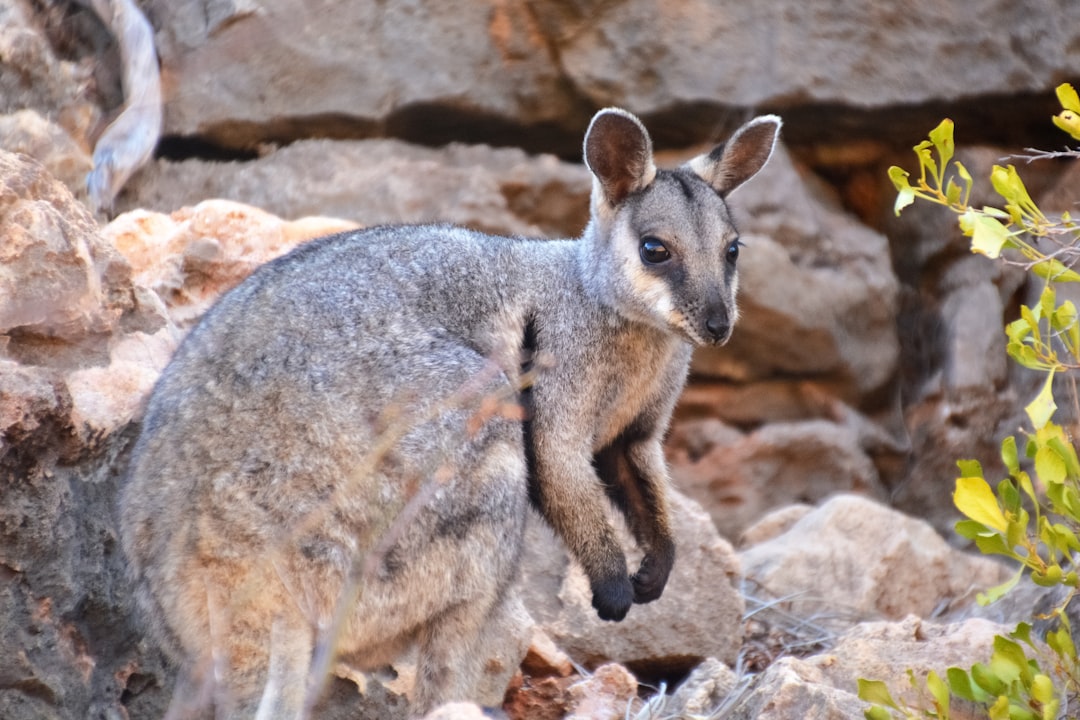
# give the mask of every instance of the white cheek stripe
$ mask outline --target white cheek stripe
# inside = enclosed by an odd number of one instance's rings
[[[630,283],[635,295],[654,317],[665,322],[669,321],[674,305],[669,286],[665,281],[646,271],[637,251],[637,239],[633,237],[627,226],[623,225],[616,230],[612,239],[617,244],[622,272]]]

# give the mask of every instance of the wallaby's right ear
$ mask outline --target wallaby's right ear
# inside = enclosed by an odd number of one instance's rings
[[[657,175],[653,160],[651,139],[643,125],[634,115],[617,108],[609,108],[596,113],[586,134],[584,145],[584,156],[586,164],[594,176],[594,203],[597,195],[611,207],[617,206],[630,194],[649,185]]]
[[[688,163],[690,168],[711,185],[720,196],[724,197],[756,174],[765,164],[772,154],[782,124],[780,118],[774,115],[766,115],[755,118],[738,129],[727,142],[716,147],[710,153],[696,157]]]

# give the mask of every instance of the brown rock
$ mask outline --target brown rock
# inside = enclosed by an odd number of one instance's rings
[[[898,619],[910,614],[928,617],[947,604],[969,601],[974,592],[1003,582],[1009,573],[1006,567],[990,559],[968,555],[949,546],[926,522],[912,518],[865,498],[841,494],[794,523],[787,532],[740,552],[746,578],[772,597],[790,597],[790,610],[802,618],[828,611],[863,618],[882,617]]]
[[[591,675],[571,686],[568,691],[571,701],[571,711],[566,715],[566,720],[624,720],[637,702],[638,683],[635,677],[624,667],[614,662],[597,668]]]
[[[0,147],[9,152],[25,154],[40,162],[51,175],[65,184],[72,194],[81,199],[86,198],[86,176],[91,168],[90,155],[63,128],[34,110],[24,109],[0,117]]]
[[[569,687],[580,679],[580,676],[556,677],[533,677],[519,673],[512,681],[502,707],[511,720],[562,720],[569,711],[570,704]]]
[[[467,118],[481,128],[500,128],[491,118],[512,119],[530,125],[571,123],[576,127],[572,90],[563,80],[551,48],[525,7],[503,3],[471,3],[463,5],[347,4],[316,12],[297,0],[270,0],[256,5],[232,0],[207,4],[189,1],[153,0],[144,7],[159,29],[157,40],[163,75],[170,99],[166,107],[165,134],[198,135],[234,145],[273,139],[294,139],[314,125],[326,136],[371,134],[390,128],[400,137],[421,134],[434,139],[468,131]]]
[[[569,677],[574,671],[572,661],[551,639],[543,630],[534,626],[532,630],[532,637],[525,657],[521,664],[522,671],[533,678],[550,676]]]
[[[0,332],[12,339],[6,349],[9,356],[41,363],[57,363],[59,354],[49,347],[59,340],[69,343],[88,343],[115,330],[123,312],[132,309],[130,267],[111,245],[99,237],[96,224],[86,209],[37,162],[25,156],[0,151],[0,236],[5,239],[0,251]]]
[[[577,87],[596,104],[625,103],[645,113],[698,103],[722,101],[741,106],[839,103],[861,107],[915,104],[972,95],[1030,91],[1048,87],[1080,67],[1080,8],[1059,0],[1039,0],[1020,9],[1008,3],[984,2],[967,5],[972,14],[959,15],[928,0],[920,0],[904,8],[848,0],[821,5],[779,0],[730,7],[671,1],[662,5],[636,0],[594,10],[588,3],[543,3],[538,10],[543,26],[559,39],[560,60]],[[1033,37],[1041,38],[1031,57],[1018,57],[1011,49],[1013,43],[1029,47]]]
[[[859,433],[853,428],[824,420],[769,424],[728,444],[717,444],[695,459],[691,455],[675,452],[671,453],[671,472],[673,480],[680,489],[701,502],[709,511],[714,523],[726,538],[737,539],[746,527],[771,509],[799,502],[817,502],[839,491],[863,493],[880,497],[884,495],[875,465],[861,445]]]
[[[185,330],[223,293],[237,284],[261,264],[288,251],[303,241],[319,236],[354,228],[355,223],[329,218],[303,218],[293,222],[285,221],[257,208],[222,200],[210,200],[190,208],[185,207],[170,215],[139,211],[121,215],[102,230],[103,236],[119,250],[131,265],[137,285],[155,290],[164,302],[174,323]]]

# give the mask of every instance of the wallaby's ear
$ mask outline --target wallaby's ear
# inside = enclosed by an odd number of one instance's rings
[[[726,142],[719,145],[710,152],[692,159],[688,164],[690,168],[712,186],[720,196],[724,197],[756,174],[765,164],[772,154],[781,125],[781,119],[773,114],[755,118],[737,130]]]
[[[630,193],[648,186],[656,176],[656,169],[653,160],[651,139],[641,122],[632,114],[616,108],[608,108],[597,113],[591,122],[584,141],[584,156],[586,164],[595,177],[604,200],[611,206],[619,205]]]

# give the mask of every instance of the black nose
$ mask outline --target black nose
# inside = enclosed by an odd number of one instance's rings
[[[724,339],[728,336],[730,329],[730,324],[726,317],[720,316],[708,318],[705,324],[707,330],[714,340],[720,340]]]

